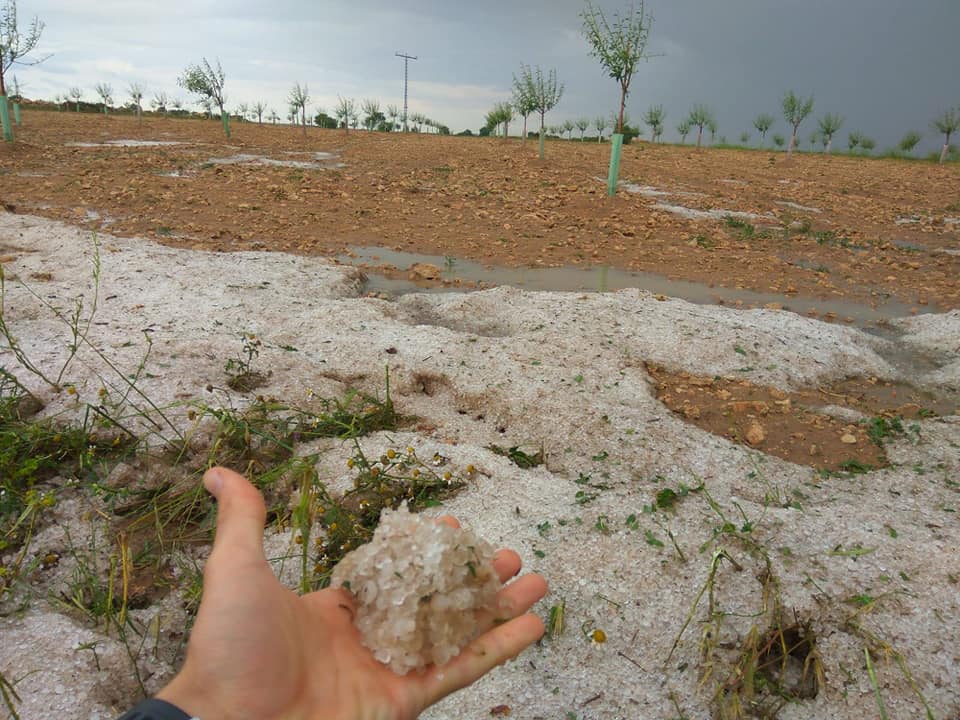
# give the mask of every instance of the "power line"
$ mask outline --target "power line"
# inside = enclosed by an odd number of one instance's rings
[[[419,59],[415,56],[409,55],[402,52],[396,52],[395,56],[404,58],[404,81],[403,104],[403,128],[404,132],[408,131],[407,119],[408,111],[408,69],[409,61]]]

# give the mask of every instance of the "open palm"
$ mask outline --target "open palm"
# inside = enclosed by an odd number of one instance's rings
[[[264,556],[262,542],[265,511],[262,495],[240,475],[220,467],[207,472],[203,482],[220,502],[215,545],[205,569],[203,598],[191,636],[184,669],[158,696],[205,720],[226,720],[230,718],[338,718],[392,720],[412,718],[444,696],[467,685],[542,637],[542,620],[525,612],[547,592],[546,582],[537,575],[526,575],[500,590],[497,617],[488,617],[485,631],[447,665],[399,676],[376,660],[362,643],[353,622],[354,598],[342,589],[326,589],[300,597],[280,585]],[[502,583],[519,573],[521,559],[510,550],[500,550],[493,561]]]

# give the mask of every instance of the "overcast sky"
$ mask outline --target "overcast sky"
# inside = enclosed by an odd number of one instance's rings
[[[159,89],[189,101],[175,81],[186,65],[203,57],[220,59],[227,76],[228,107],[263,100],[285,117],[289,90],[295,81],[308,84],[312,98],[310,112],[333,109],[338,95],[402,105],[403,61],[394,54],[401,49],[420,58],[410,63],[410,112],[419,111],[457,131],[470,127],[476,132],[491,105],[510,96],[512,76],[523,63],[556,69],[566,89],[560,105],[546,117],[549,124],[610,113],[617,105],[619,88],[590,56],[580,31],[582,0],[349,0],[231,0],[18,0],[22,24],[37,14],[46,24],[40,49],[53,56],[40,66],[14,69],[28,97],[50,97],[78,85],[92,102],[97,82],[111,83],[120,101],[132,80],[145,85],[148,99]],[[840,142],[854,129],[875,138],[880,149],[894,145],[905,131],[914,129],[924,134],[924,150],[939,146],[929,121],[948,107],[960,106],[960,0],[646,0],[655,19],[648,50],[659,55],[640,67],[627,108],[635,120],[654,102],[665,105],[669,139],[676,137],[675,126],[696,102],[706,103],[716,112],[720,134],[735,142],[762,111],[778,116],[772,132],[788,133],[778,107],[785,89],[815,96],[814,118],[830,111],[845,116]],[[811,118],[800,129],[805,145],[816,124]],[[603,0],[599,5],[611,12],[629,0]]]

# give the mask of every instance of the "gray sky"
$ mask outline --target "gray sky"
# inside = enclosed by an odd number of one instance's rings
[[[493,103],[509,98],[512,75],[524,63],[555,69],[567,89],[559,106],[547,116],[547,124],[610,113],[618,103],[618,84],[603,73],[580,33],[581,0],[436,0],[273,0],[190,0],[18,0],[22,23],[37,14],[47,23],[40,50],[54,55],[41,66],[14,69],[28,97],[49,97],[78,85],[92,102],[97,82],[111,82],[119,102],[132,80],[145,85],[148,99],[159,89],[189,101],[175,81],[186,65],[203,57],[220,59],[227,75],[228,106],[263,100],[285,117],[287,93],[294,82],[307,83],[313,98],[309,111],[332,110],[338,95],[402,105],[403,61],[393,55],[399,49],[420,57],[411,63],[410,112],[420,111],[458,131],[468,127],[476,131]],[[676,137],[675,126],[696,102],[708,103],[716,114],[721,134],[735,142],[762,111],[779,118],[772,131],[789,135],[778,106],[785,89],[815,96],[814,118],[830,110],[846,117],[838,139],[845,146],[847,131],[859,130],[876,139],[880,150],[895,144],[905,131],[914,129],[924,134],[923,149],[939,146],[929,121],[948,107],[960,105],[960,0],[646,0],[655,20],[648,51],[662,54],[640,68],[627,103],[634,120],[652,103],[663,103],[667,112],[667,140]],[[800,129],[805,146],[817,123],[809,118]],[[599,3],[607,10],[623,7],[626,0]]]

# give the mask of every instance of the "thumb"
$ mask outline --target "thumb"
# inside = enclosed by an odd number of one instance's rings
[[[264,559],[263,544],[263,534],[266,512],[264,501],[259,491],[242,475],[223,467],[213,467],[204,474],[203,481],[206,488],[218,501],[218,513],[216,534],[213,549],[214,554],[219,549],[244,558],[260,560]]]

